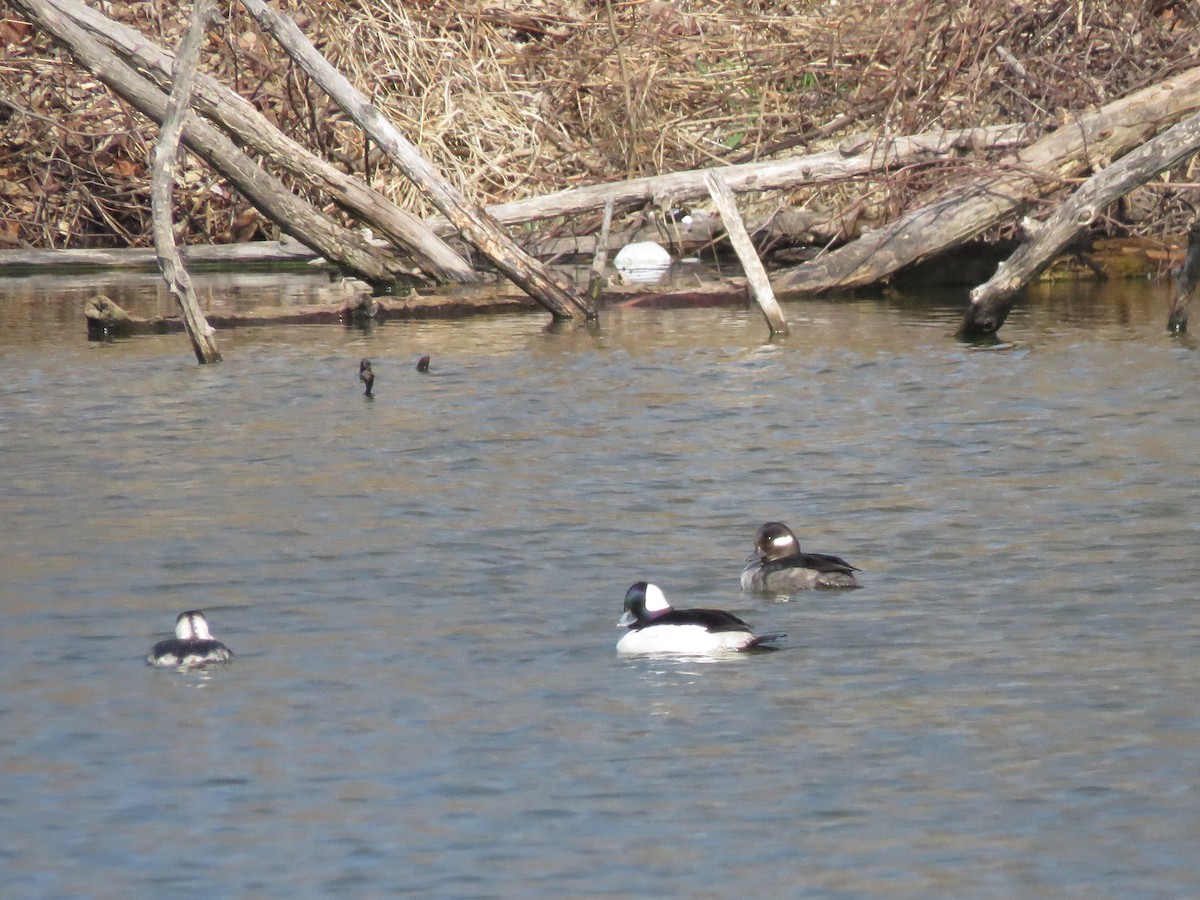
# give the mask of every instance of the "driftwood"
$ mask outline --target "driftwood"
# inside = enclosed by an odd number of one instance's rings
[[[1027,143],[1030,129],[1024,125],[1004,125],[970,129],[940,130],[904,137],[859,136],[842,142],[837,149],[809,155],[722,167],[722,177],[734,193],[785,189],[810,184],[830,183],[907,166],[964,157],[983,150],[1013,148]],[[709,196],[703,169],[580,187],[530,199],[488,206],[486,211],[501,223],[509,225],[571,215],[602,208],[610,198],[618,208],[656,202],[663,207]],[[431,217],[427,223],[441,234],[453,230],[446,218]]]
[[[1175,277],[1175,290],[1171,309],[1168,318],[1168,330],[1173,333],[1180,334],[1187,331],[1188,321],[1188,308],[1192,294],[1200,280],[1200,218],[1191,223],[1186,254],[1179,268],[1173,273]]]
[[[529,296],[512,287],[465,285],[439,288],[435,293],[416,293],[401,297],[375,297],[362,293],[340,304],[266,308],[228,313],[208,312],[207,319],[216,329],[299,324],[318,324],[352,326],[384,321],[466,317],[474,315],[525,312],[534,312],[540,307]],[[666,288],[641,284],[608,286],[602,291],[601,300],[610,307],[643,308],[689,308],[745,306],[749,301],[746,283],[741,279],[733,278]],[[85,309],[90,339],[105,339],[117,336],[173,333],[185,330],[178,315],[147,318],[129,315],[108,297],[98,296],[89,301]]]
[[[318,53],[294,22],[268,7],[263,0],[242,0],[243,4],[255,19],[344,111],[401,169],[406,175],[454,225],[464,239],[486,256],[504,274],[550,311],[556,320],[596,317],[594,311],[583,297],[543,265],[520,250],[494,218],[467,203],[459,191],[443,179],[408,140],[339,72]]]
[[[767,274],[744,226],[732,192],[717,169],[707,173],[706,180],[711,196],[721,216],[722,221],[741,263],[754,296],[765,317],[772,335],[785,335],[789,332],[787,322],[774,296]]]
[[[157,256],[152,248],[79,248],[47,250],[0,250],[0,275],[36,268],[81,269],[144,269],[157,267]],[[186,265],[250,266],[313,262],[319,258],[315,252],[293,239],[280,241],[265,241],[236,244],[184,246],[178,249]]]
[[[221,357],[210,327],[199,307],[190,278],[176,248],[173,230],[173,191],[177,168],[177,153],[185,115],[188,110],[197,57],[209,24],[215,13],[214,0],[195,0],[191,21],[181,44],[175,67],[174,82],[158,139],[152,155],[151,184],[152,228],[156,253],[163,278],[183,313],[183,320],[195,354],[201,365],[219,362]]]
[[[89,340],[102,340],[114,337],[131,335],[139,332],[135,319],[107,296],[97,295],[87,301],[84,312],[87,323]],[[184,330],[180,321],[180,330]]]
[[[1022,245],[996,272],[988,282],[974,289],[959,334],[964,337],[994,334],[1003,324],[1019,291],[1051,263],[1080,230],[1088,226],[1106,206],[1159,173],[1185,161],[1200,150],[1200,113],[1176,125],[1124,156],[1090,178],[1043,223],[1037,226],[1031,241]]]
[[[371,226],[378,235],[411,254],[424,271],[439,279],[470,283],[480,278],[471,266],[417,217],[392,203],[356,178],[345,173],[281,132],[247,100],[203,72],[196,72],[192,106],[243,142],[301,181],[326,191],[338,204]],[[170,84],[173,57],[140,33],[75,0],[49,0],[50,4],[158,81],[161,86]]]
[[[294,195],[278,180],[261,169],[254,160],[239,150],[223,132],[195,114],[188,114],[184,121],[183,142],[194,152],[222,174],[281,229],[364,280],[374,283],[394,282],[393,271],[401,268],[399,262],[352,231],[335,224],[312,206]],[[168,99],[162,91],[64,16],[46,0],[11,0],[34,22],[66,47],[81,66],[91,72],[130,104],[155,121],[162,123]]]
[[[1078,176],[1090,168],[1121,155],[1200,108],[1200,68],[1196,68],[1110,104],[1063,127],[1006,160],[1005,171],[949,186],[941,199],[924,206],[840,249],[777,275],[772,282],[777,293],[793,295],[867,286],[881,281],[901,269],[933,257],[1020,213],[1039,197],[1058,190],[1062,179]]]

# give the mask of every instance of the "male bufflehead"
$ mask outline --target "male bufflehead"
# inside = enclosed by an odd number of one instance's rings
[[[623,654],[708,654],[726,651],[743,651],[784,638],[784,633],[756,635],[745,622],[725,611],[710,609],[674,610],[659,587],[640,581],[629,588],[624,598],[624,611],[617,624],[630,629],[617,643],[617,652]]]
[[[642,241],[624,245],[614,258],[614,266],[627,281],[638,283],[648,283],[660,280],[670,268],[672,261],[670,253],[655,241]]]
[[[759,528],[756,534],[754,551],[747,558],[747,564],[741,576],[742,590],[779,594],[789,594],[801,590],[815,588],[852,588],[860,586],[853,573],[860,570],[840,557],[824,554],[801,552],[800,545],[793,532],[783,522],[768,522]]]
[[[364,357],[360,362],[360,370],[359,379],[365,384],[364,396],[372,396],[372,392],[374,377],[370,360]]]
[[[213,638],[203,613],[199,611],[185,611],[176,618],[175,638],[165,639],[155,644],[146,657],[147,663],[156,667],[173,668],[178,667],[195,668],[217,663],[227,662],[233,658],[233,654],[225,644]]]

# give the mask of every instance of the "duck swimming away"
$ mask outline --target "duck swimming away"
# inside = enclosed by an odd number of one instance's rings
[[[624,602],[624,611],[617,624],[630,630],[618,641],[617,652],[624,655],[654,654],[704,655],[755,649],[776,649],[763,646],[785,637],[784,633],[755,634],[747,623],[726,611],[711,609],[673,609],[660,588],[646,582],[637,582],[628,589]]]
[[[157,642],[146,656],[146,662],[152,666],[162,668],[195,668],[231,661],[234,655],[225,644],[213,638],[206,619],[201,611],[185,611],[176,618],[175,637]]]
[[[768,522],[760,527],[756,533],[754,550],[747,558],[748,563],[741,574],[741,587],[745,591],[779,594],[790,594],[801,590],[819,588],[855,588],[861,586],[853,573],[861,570],[839,557],[826,554],[802,552],[798,541],[793,532],[783,522]]]

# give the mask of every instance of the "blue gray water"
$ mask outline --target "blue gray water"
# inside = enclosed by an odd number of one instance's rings
[[[951,338],[962,296],[787,304],[793,336],[771,345],[752,310],[610,311],[599,333],[546,333],[542,315],[385,325],[365,332],[318,325],[221,333],[222,365],[198,368],[182,335],[87,345],[75,312],[84,284],[0,281],[0,897],[421,896],[1168,897],[1200,894],[1200,719],[1196,705],[1200,631],[1200,352],[1164,334],[1166,288],[1143,284],[1038,290],[1011,318],[1000,347],[970,348]],[[644,578],[680,604],[729,608],[760,629],[788,631],[783,651],[722,662],[618,659],[614,651],[624,589]],[[863,569],[864,590],[773,599],[741,595],[737,578],[758,524],[784,518],[808,549],[842,554]],[[202,675],[150,670],[141,658],[187,608],[202,608],[237,661]],[[360,356],[374,360],[377,398],[364,400],[356,376]],[[429,377],[412,368],[421,354],[433,356]]]

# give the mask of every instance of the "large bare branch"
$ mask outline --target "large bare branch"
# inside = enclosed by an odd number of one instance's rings
[[[335,201],[372,226],[377,234],[411,254],[425,271],[436,277],[462,282],[477,281],[479,276],[470,265],[427,227],[421,219],[394,204],[356,178],[345,173],[284,134],[244,98],[203,72],[196,72],[192,103],[197,110],[222,126],[242,142],[304,182],[326,191]],[[75,0],[48,0],[52,5],[90,32],[93,36],[141,68],[162,85],[170,84],[173,56],[136,31]]]
[[[1027,144],[1029,129],[1027,125],[1001,125],[981,128],[933,131],[911,136],[889,137],[860,136],[843,142],[837,149],[783,159],[721,167],[721,176],[734,193],[786,189],[809,184],[829,183],[912,165],[955,158],[990,149],[1005,149]],[[488,206],[487,212],[506,225],[576,214],[603,207],[610,198],[619,207],[667,199],[675,203],[709,196],[703,169],[579,187],[529,199]],[[442,233],[450,228],[448,221],[431,217],[429,224]]]
[[[829,254],[778,275],[772,283],[778,293],[793,295],[859,287],[879,282],[903,268],[935,256],[1024,211],[1035,200],[1060,189],[1062,179],[1075,177],[1129,151],[1169,126],[1200,109],[1200,66],[1075,119],[1007,160],[1002,171],[983,178],[955,182],[946,187],[941,198]]]
[[[745,228],[732,191],[724,181],[719,170],[713,169],[706,172],[706,182],[715,205],[721,216],[729,238],[741,263],[749,285],[764,315],[772,335],[787,335],[789,330],[786,320],[774,296],[768,276]]]
[[[1089,225],[1109,204],[1161,172],[1185,161],[1200,150],[1200,113],[1169,129],[1091,177],[1034,232],[1034,239],[1018,248],[1007,261],[1003,262],[990,280],[971,291],[971,300],[960,330],[960,335],[965,337],[993,334],[1002,326],[1019,291],[1049,265],[1078,232]]]
[[[257,207],[283,230],[314,250],[367,281],[375,283],[393,282],[400,263],[369,243],[359,235],[332,222],[312,206],[294,195],[278,180],[262,169],[217,128],[196,114],[188,114],[184,119],[183,143],[221,173]],[[162,91],[64,16],[46,0],[11,0],[35,23],[67,47],[78,63],[101,80],[117,94],[154,121],[161,123],[166,113],[167,97]]]
[[[442,178],[400,131],[378,111],[360,91],[316,50],[294,22],[267,6],[263,0],[242,0],[244,6],[256,20],[355,122],[392,158],[405,174],[456,227],[465,240],[490,259],[498,269],[551,312],[555,319],[596,318],[593,309],[578,293],[539,262],[526,254],[516,245],[498,222],[481,209],[470,205],[455,187]]]
[[[189,26],[182,41],[175,68],[174,81],[159,137],[154,149],[151,174],[152,227],[155,247],[164,280],[181,309],[184,323],[198,361],[202,364],[218,363],[221,358],[211,329],[199,307],[188,272],[180,260],[173,235],[173,192],[179,143],[183,127],[183,120],[188,108],[199,49],[215,11],[215,0],[196,0]]]

